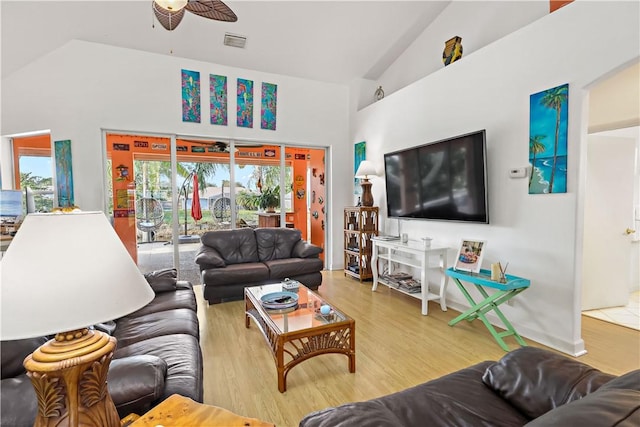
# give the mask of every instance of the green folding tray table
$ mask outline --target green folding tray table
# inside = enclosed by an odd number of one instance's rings
[[[499,308],[499,306],[525,290],[530,286],[530,280],[510,275],[505,275],[506,283],[497,282],[490,279],[490,270],[483,269],[478,273],[472,273],[448,268],[446,274],[452,278],[472,307],[449,322],[449,326],[453,326],[463,320],[471,321],[480,319],[503,350],[510,351],[503,338],[512,335],[520,346],[527,346],[525,342]],[[486,317],[487,313],[493,311],[505,325],[505,331],[499,333]],[[476,302],[465,287],[462,282],[473,284],[484,299],[482,301]],[[487,288],[495,289],[494,293],[488,294]]]

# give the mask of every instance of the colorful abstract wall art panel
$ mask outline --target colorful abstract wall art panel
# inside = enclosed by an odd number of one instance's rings
[[[354,145],[354,176],[361,162],[366,159],[366,142],[362,141]],[[354,195],[362,195],[362,188],[359,182],[359,178],[354,178]]]
[[[54,141],[55,166],[58,206],[61,207],[69,207],[74,206],[74,192],[72,166],[71,140]]]
[[[210,74],[210,124],[226,126],[228,124],[227,111],[227,103],[228,99],[227,90],[227,77],[225,76],[216,75]]]
[[[182,108],[182,118],[183,122],[191,122],[200,123],[201,121],[200,81],[200,72],[187,70],[182,69],[181,72]]]
[[[240,127],[253,128],[253,81],[251,80],[237,78],[237,126]]]
[[[529,181],[529,194],[567,193],[567,142],[569,85],[565,84],[534,94],[530,96],[530,124],[529,161],[532,169]]]
[[[276,129],[277,98],[277,85],[275,84],[262,82],[261,119],[261,129],[274,130]]]

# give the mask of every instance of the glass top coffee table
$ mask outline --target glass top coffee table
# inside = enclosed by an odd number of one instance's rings
[[[348,358],[350,373],[355,372],[355,321],[318,295],[301,284],[297,290],[289,290],[298,296],[297,305],[273,310],[266,309],[263,305],[262,298],[268,294],[285,291],[282,283],[245,288],[245,326],[249,328],[251,318],[256,323],[272,350],[276,363],[278,379],[278,388],[280,392],[286,391],[286,376],[292,368],[301,362],[322,354],[333,353],[345,354]]]

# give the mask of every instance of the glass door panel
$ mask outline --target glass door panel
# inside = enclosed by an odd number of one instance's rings
[[[283,204],[286,210],[286,193],[284,199],[281,196],[281,173],[280,146],[260,144],[234,143],[235,178],[240,189],[236,195],[236,203],[238,207],[236,215],[236,222],[238,227],[280,227],[280,214]],[[285,190],[291,186],[284,185]]]

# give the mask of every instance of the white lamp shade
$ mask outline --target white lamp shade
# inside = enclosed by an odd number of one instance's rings
[[[369,176],[374,176],[378,174],[373,163],[367,160],[362,160],[356,172],[355,177],[358,178],[363,178],[368,179]]]
[[[153,299],[154,293],[109,222],[102,212],[76,212],[72,213],[32,214],[26,216],[0,263],[0,300],[1,312],[0,339],[7,340],[30,338],[79,329],[121,317],[142,307]]]

